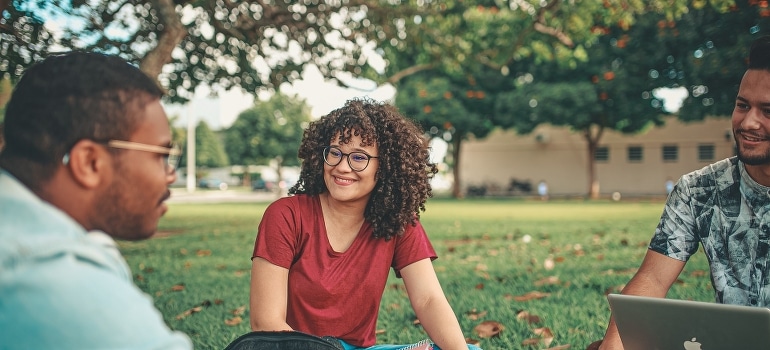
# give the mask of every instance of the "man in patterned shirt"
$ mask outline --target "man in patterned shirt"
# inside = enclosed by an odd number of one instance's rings
[[[639,269],[621,293],[664,298],[691,256],[701,244],[709,262],[716,302],[720,303],[768,307],[770,303],[770,67],[770,36],[763,36],[753,42],[749,56],[749,66],[741,81],[732,116],[732,129],[739,155],[715,163],[681,177],[670,194],[646,255]],[[589,345],[588,349],[623,349],[614,321],[611,319],[603,340]]]

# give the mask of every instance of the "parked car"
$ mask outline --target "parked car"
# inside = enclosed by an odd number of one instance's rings
[[[228,184],[220,179],[216,178],[201,178],[198,184],[198,187],[203,188],[218,189],[223,190],[227,190],[228,186]]]
[[[251,186],[253,191],[264,191],[269,192],[274,190],[276,185],[274,182],[270,181],[266,181],[260,178],[251,181]]]

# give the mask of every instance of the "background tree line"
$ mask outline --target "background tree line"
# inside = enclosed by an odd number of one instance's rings
[[[567,126],[584,135],[590,159],[605,130],[633,133],[663,122],[662,102],[653,93],[659,87],[686,87],[689,94],[677,116],[687,121],[728,114],[750,40],[767,32],[768,1],[746,0],[677,0],[572,2],[563,0],[409,1],[352,0],[347,2],[309,0],[266,4],[256,1],[204,0],[119,0],[91,2],[58,0],[43,2],[0,0],[0,73],[14,82],[27,66],[60,48],[94,50],[119,54],[140,67],[168,91],[169,101],[185,101],[200,84],[210,85],[215,93],[236,87],[253,94],[263,91],[277,92],[281,84],[295,81],[306,64],[316,65],[324,76],[344,85],[349,77],[369,78],[380,84],[393,84],[398,90],[394,103],[424,126],[431,136],[441,136],[451,144],[451,161],[456,171],[463,139],[484,137],[495,128],[510,128],[526,134],[542,123]],[[222,136],[228,159],[234,164],[265,161],[280,156],[282,162],[296,162],[287,144],[300,134],[290,130],[288,125],[302,125],[303,119],[288,112],[289,105],[258,101],[253,112],[244,112]],[[44,22],[64,16],[77,25],[52,29]],[[460,177],[455,175],[454,196],[460,196]],[[590,176],[587,193],[591,193],[594,176]]]

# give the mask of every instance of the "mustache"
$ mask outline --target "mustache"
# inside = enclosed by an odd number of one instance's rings
[[[767,141],[770,140],[770,136],[766,134],[760,134],[742,129],[736,129],[735,132],[736,136],[738,135]]]

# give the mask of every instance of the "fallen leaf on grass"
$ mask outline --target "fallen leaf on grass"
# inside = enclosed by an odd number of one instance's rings
[[[200,257],[206,256],[210,256],[212,254],[211,250],[207,249],[200,249],[196,251],[196,255]]]
[[[466,338],[465,340],[466,344],[474,345],[478,346],[480,345],[480,341],[472,338]]]
[[[496,321],[485,321],[474,327],[475,334],[482,338],[488,338],[498,336],[505,328],[503,325]]]
[[[521,320],[525,320],[526,322],[530,324],[538,323],[542,322],[540,317],[536,315],[532,315],[527,311],[521,311],[517,313],[516,318]]]
[[[550,296],[550,293],[546,293],[538,291],[533,291],[519,296],[514,296],[513,298],[515,301],[522,302],[531,300],[540,299]]]
[[[475,288],[475,289],[479,290],[483,290],[484,288],[484,283],[480,283],[476,285]]]
[[[535,334],[541,336],[537,338],[529,338],[522,341],[522,345],[527,346],[531,346],[536,345],[542,342],[546,347],[550,345],[554,338],[552,333],[549,328],[543,327],[545,328],[537,328],[533,330]]]
[[[545,346],[549,346],[553,340],[554,336],[552,332],[549,328],[545,327],[541,327],[543,328],[537,328],[533,330],[535,334],[540,336],[543,340]]]
[[[553,285],[558,284],[560,279],[556,276],[550,276],[545,278],[538,280],[534,282],[534,286]]]
[[[202,306],[197,306],[187,310],[180,314],[176,316],[176,319],[179,320],[183,319],[193,314],[194,313],[200,312],[203,308]]]
[[[555,267],[555,263],[552,257],[547,257],[549,258],[546,258],[543,265],[545,270],[553,270]]]
[[[241,323],[242,322],[242,318],[240,316],[236,316],[228,320],[227,318],[224,322],[224,323],[229,326],[235,326]]]
[[[702,277],[707,275],[706,271],[702,270],[695,270],[690,273],[690,276],[695,277]]]
[[[171,287],[171,291],[184,291],[185,289],[185,288],[184,284],[178,284]]]
[[[246,309],[246,306],[244,305],[232,310],[231,309],[231,313],[236,316],[243,315]]]
[[[386,330],[384,329],[379,329],[375,331],[375,335],[380,335],[386,333]]]
[[[467,312],[466,313],[467,317],[472,320],[477,320],[483,317],[487,314],[487,311],[481,311],[479,312],[475,309],[472,310]]]

